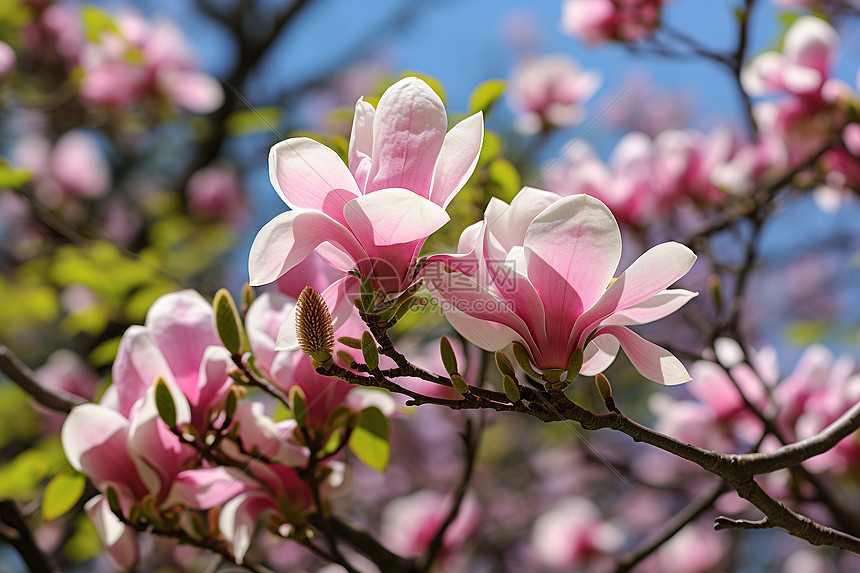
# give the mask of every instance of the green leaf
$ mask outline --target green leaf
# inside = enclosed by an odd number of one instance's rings
[[[506,396],[512,403],[517,403],[521,397],[519,388],[517,384],[511,376],[505,375],[503,377],[503,389]]]
[[[240,110],[232,112],[227,118],[225,122],[225,128],[228,135],[233,136],[237,136],[248,135],[268,131],[276,131],[283,121],[283,112],[279,107],[270,106],[268,107],[256,108],[252,110]]]
[[[483,82],[476,87],[472,92],[469,98],[469,115],[482,111],[486,117],[492,107],[505,90],[505,81],[500,79],[491,79]]]
[[[298,386],[296,385],[290,388],[288,397],[290,408],[297,423],[301,427],[306,426],[308,409],[306,396],[303,390]]]
[[[499,193],[495,194],[500,198],[508,202],[514,197],[521,187],[521,181],[519,173],[516,169],[510,162],[503,158],[498,157],[489,163],[488,172],[489,179],[499,188]]]
[[[7,165],[0,160],[0,188],[14,189],[22,186],[31,180],[33,176],[33,173],[25,169],[17,168]]]
[[[84,476],[76,472],[63,472],[54,476],[46,486],[41,506],[41,513],[44,521],[50,521],[67,513],[80,499],[84,492],[86,481]]]
[[[86,5],[82,7],[80,12],[83,28],[87,41],[92,42],[99,42],[103,34],[107,32],[111,32],[121,36],[121,33],[111,13],[104,9],[93,5]]]
[[[390,446],[389,442],[390,430],[389,421],[377,407],[371,407],[362,411],[358,426],[353,431],[349,440],[349,449],[366,465],[383,473],[387,467],[390,457]]]
[[[233,355],[241,354],[243,350],[242,345],[243,336],[241,330],[241,320],[233,298],[226,289],[222,288],[217,291],[213,301],[213,306],[215,314],[216,326],[219,336],[225,348]]]
[[[89,362],[93,367],[98,368],[111,364],[115,359],[121,339],[121,337],[117,336],[104,341],[91,351],[87,358]]]
[[[440,340],[440,352],[443,365],[447,373],[450,375],[454,374],[458,372],[458,366],[457,359],[451,344],[448,338],[443,335]]]
[[[364,331],[362,338],[362,353],[366,365],[370,370],[374,370],[378,367],[379,361],[379,356],[376,342],[372,335],[369,331]]]
[[[485,130],[483,142],[479,157],[478,164],[483,165],[495,158],[501,152],[501,141],[498,135],[494,132],[490,130]]]
[[[156,382],[155,389],[155,402],[158,413],[162,420],[171,428],[175,428],[176,424],[176,407],[172,395],[163,378],[159,378]]]

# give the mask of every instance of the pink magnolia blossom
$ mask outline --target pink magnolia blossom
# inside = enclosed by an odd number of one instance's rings
[[[533,134],[548,128],[561,127],[569,127],[581,122],[584,117],[584,103],[600,88],[601,78],[600,73],[593,70],[585,71],[581,70],[577,62],[565,54],[553,54],[526,59],[514,69],[509,85],[509,94],[512,107],[519,113],[516,123],[517,129],[526,134]]]
[[[424,81],[411,77],[397,82],[384,93],[376,109],[362,99],[357,102],[350,143],[348,168],[333,150],[307,138],[288,139],[274,146],[269,155],[270,177],[273,185],[291,210],[276,217],[259,232],[252,246],[249,263],[251,283],[257,285],[272,282],[302,261],[315,250],[332,266],[342,271],[355,270],[370,277],[376,289],[391,293],[400,292],[412,283],[416,257],[425,240],[449,219],[445,207],[465,183],[475,168],[483,137],[483,121],[480,113],[466,119],[447,132],[447,115],[440,99]]]
[[[653,139],[642,132],[629,132],[619,141],[605,165],[586,142],[577,142],[570,147],[561,160],[553,163],[545,177],[547,187],[561,195],[588,194],[603,201],[618,219],[626,224],[645,225],[678,212],[683,206],[718,204],[724,200],[725,192],[713,182],[713,173],[732,159],[738,150],[736,138],[730,130],[716,129],[706,134],[695,130],[670,130],[661,131]]]
[[[682,306],[697,294],[683,289],[665,290],[691,268],[696,258],[690,250],[677,243],[664,243],[651,248],[616,279],[612,279],[621,256],[621,236],[615,220],[605,204],[585,194],[562,198],[546,191],[525,187],[509,205],[493,198],[482,221],[464,230],[457,254],[432,256],[424,273],[432,292],[443,302],[449,322],[470,341],[486,350],[498,350],[516,340],[526,344],[533,364],[540,370],[567,370],[570,359],[576,349],[584,350],[583,374],[592,375],[605,369],[614,360],[620,345],[640,374],[659,383],[676,384],[691,379],[682,363],[669,352],[635,334],[627,325],[643,324],[664,317]]]
[[[809,16],[802,16],[786,32],[782,53],[770,51],[757,56],[743,70],[741,79],[747,92],[754,96],[777,92],[788,93],[800,97],[820,97],[821,90],[830,76],[835,58],[838,36],[832,26],[820,18]]]
[[[40,134],[31,134],[17,140],[13,155],[15,163],[33,172],[34,176],[35,193],[40,200],[51,206],[58,206],[72,199],[87,199],[101,196],[108,192],[111,184],[111,170],[95,137],[88,132],[76,130],[64,133],[53,145]]]
[[[188,468],[187,464],[195,457],[195,449],[181,441],[160,417],[155,402],[155,382],[162,379],[171,393],[176,410],[176,427],[194,426],[197,435],[205,435],[212,422],[223,417],[223,407],[232,382],[227,373],[230,360],[229,352],[220,345],[215,329],[213,308],[198,294],[190,290],[163,296],[154,303],[147,315],[146,326],[131,326],[122,338],[112,373],[114,384],[103,397],[101,404],[85,404],[74,408],[65,421],[61,434],[64,451],[72,466],[87,476],[100,491],[112,486],[116,492],[123,514],[127,516],[132,505],[154,497],[156,507],[169,507],[177,503],[201,509],[217,506],[247,489],[246,483],[236,478],[236,472],[222,468]],[[87,507],[113,560],[126,568],[137,559],[137,544],[129,541],[124,526],[100,497]]]
[[[588,44],[598,44],[609,40],[636,41],[649,37],[660,23],[660,11],[666,0],[567,0],[563,5],[561,26],[564,32]]]
[[[531,546],[540,562],[556,570],[567,570],[581,567],[585,564],[620,549],[625,540],[625,534],[619,526],[604,520],[598,508],[589,500],[583,497],[571,497],[557,503],[552,509],[542,514],[535,520],[531,534]]]
[[[148,95],[158,95],[177,105],[195,113],[209,113],[223,104],[223,92],[218,81],[209,75],[196,70],[190,48],[178,27],[165,17],[157,16],[150,22],[133,12],[125,12],[116,17],[119,34],[105,32],[97,43],[86,43],[81,50],[80,65],[83,75],[80,88],[82,100],[90,104],[111,107],[121,107],[138,103]]]
[[[189,211],[198,219],[231,222],[236,222],[244,214],[244,195],[241,183],[235,169],[229,164],[216,164],[199,169],[190,176],[186,189]]]
[[[14,70],[16,63],[16,56],[14,50],[9,45],[4,42],[0,41],[0,80],[10,73]]]
[[[418,557],[424,552],[450,512],[452,502],[452,498],[431,490],[421,490],[405,496],[397,498],[387,504],[381,514],[381,537],[389,548],[404,557]],[[457,516],[445,532],[442,545],[443,555],[451,553],[463,545],[473,531],[477,528],[480,518],[479,508],[474,497],[467,495],[464,499]]]

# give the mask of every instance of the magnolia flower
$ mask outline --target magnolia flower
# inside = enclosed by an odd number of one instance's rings
[[[832,70],[839,38],[833,27],[822,19],[811,16],[805,16],[798,19],[786,32],[782,52],[768,51],[756,57],[742,70],[741,79],[745,90],[751,95],[762,95],[775,92],[784,92],[799,96],[818,97]]]
[[[16,55],[12,48],[4,42],[0,41],[0,79],[12,72],[14,70],[16,62]]]
[[[216,419],[223,419],[223,408],[233,380],[226,373],[231,360],[229,352],[221,346],[216,332],[212,306],[193,290],[164,295],[154,303],[147,315],[145,326],[130,326],[121,340],[112,374],[114,384],[102,397],[102,403],[77,406],[68,415],[61,432],[63,449],[72,466],[87,476],[100,491],[113,488],[125,517],[133,505],[152,497],[156,508],[168,508],[178,503],[201,510],[217,506],[249,489],[234,470],[221,467],[188,469],[187,465],[196,455],[194,448],[182,442],[160,417],[155,399],[156,380],[162,380],[170,392],[176,411],[176,426],[181,429],[190,423],[198,435],[204,435]],[[137,545],[102,497],[98,496],[86,506],[105,546],[115,562],[127,569],[137,558]],[[300,452],[288,457],[295,464],[303,463],[307,457]],[[279,442],[268,443],[271,455],[280,456]]]
[[[680,289],[665,290],[691,268],[696,258],[686,246],[671,242],[657,245],[642,255],[618,278],[612,278],[621,256],[621,236],[615,219],[603,202],[583,194],[563,198],[546,191],[525,187],[509,206],[495,198],[489,203],[483,223],[477,223],[463,231],[457,254],[430,257],[424,275],[431,290],[442,303],[449,321],[466,339],[487,350],[498,350],[517,340],[527,347],[532,365],[554,380],[567,369],[575,352],[584,351],[583,375],[592,375],[605,369],[614,360],[620,345],[641,375],[663,384],[677,384],[691,379],[681,362],[666,350],[645,340],[626,327],[658,320],[681,307],[698,293]]]
[[[244,195],[241,183],[235,169],[229,164],[215,164],[196,170],[189,179],[186,189],[189,210],[191,214],[200,219],[230,222],[235,222],[242,216],[244,203]]]
[[[625,534],[617,525],[606,522],[602,517],[598,508],[589,500],[583,497],[571,497],[560,502],[552,509],[541,515],[535,520],[532,530],[531,545],[539,561],[555,569],[568,569],[572,567],[580,567],[584,563],[619,549],[625,540]]]
[[[86,131],[75,130],[64,133],[53,145],[41,134],[30,134],[18,140],[13,151],[13,158],[17,164],[34,172],[35,193],[40,200],[52,206],[57,206],[68,200],[87,199],[101,196],[108,192],[111,182],[110,166],[104,156],[96,138]]]
[[[393,500],[386,505],[381,514],[381,536],[387,546],[404,557],[418,557],[423,553],[444,522],[451,509],[452,498],[431,490],[422,490]],[[443,555],[448,554],[461,546],[478,526],[480,513],[476,499],[470,495],[466,495],[456,517],[446,530],[442,540]]]
[[[600,88],[601,78],[599,73],[593,70],[583,71],[575,60],[564,54],[555,54],[525,60],[514,69],[509,86],[509,92],[512,105],[520,114],[517,120],[517,129],[526,134],[536,133],[547,127],[569,127],[583,120],[584,114],[583,104]]]
[[[83,75],[80,88],[82,98],[86,103],[115,107],[134,104],[149,93],[159,94],[171,102],[194,113],[207,113],[219,108],[223,102],[223,90],[216,79],[195,69],[190,47],[176,24],[164,17],[156,17],[150,22],[134,12],[125,12],[116,17],[116,32],[104,33],[97,43],[90,42],[83,46],[80,56],[80,65]]]
[[[316,250],[330,265],[344,272],[354,270],[370,277],[376,289],[390,293],[400,292],[412,284],[415,258],[428,236],[449,221],[445,208],[471,175],[477,163],[483,136],[483,121],[480,112],[466,119],[447,132],[447,116],[441,100],[425,82],[412,76],[396,83],[383,94],[376,109],[361,99],[357,103],[350,140],[347,167],[334,151],[308,138],[291,138],[273,146],[269,156],[270,178],[276,190],[291,210],[272,219],[258,234],[251,249],[249,268],[251,285],[271,283]]]
[[[564,3],[561,26],[565,32],[589,44],[597,44],[610,40],[635,41],[647,38],[659,24],[661,6],[667,0],[568,0]]]

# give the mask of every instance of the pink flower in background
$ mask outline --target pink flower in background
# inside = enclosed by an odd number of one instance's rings
[[[564,32],[588,44],[598,44],[609,40],[636,41],[649,37],[660,23],[660,9],[667,0],[567,0],[563,5],[561,27]]]
[[[465,183],[476,166],[483,136],[483,121],[480,113],[465,119],[447,133],[447,115],[440,99],[426,83],[416,78],[405,78],[385,91],[376,109],[362,100],[358,101],[350,140],[348,168],[333,150],[307,138],[288,139],[274,146],[270,153],[270,177],[275,188],[292,210],[275,217],[259,232],[251,249],[249,271],[252,285],[271,283],[302,261],[315,250],[332,266],[344,272],[354,269],[371,278],[375,288],[390,293],[400,292],[412,284],[415,260],[427,237],[449,220],[445,207]]]
[[[111,184],[111,171],[97,140],[94,136],[84,131],[75,130],[64,133],[52,146],[46,138],[37,134],[26,135],[18,140],[13,151],[13,158],[16,164],[33,172],[34,176],[35,193],[40,200],[50,206],[58,206],[71,199],[87,199],[101,196],[108,192]]]
[[[198,170],[192,174],[187,184],[186,191],[190,213],[200,219],[233,222],[241,218],[244,213],[244,194],[241,183],[235,169],[229,164],[215,164]]]
[[[832,351],[822,345],[812,345],[803,353],[793,371],[774,388],[774,398],[779,406],[776,418],[777,423],[795,439],[801,440],[815,435],[837,419],[860,399],[860,380],[854,360],[849,356],[835,356]],[[855,471],[860,470],[860,444],[847,437],[831,450],[808,461],[808,466],[816,471],[830,469],[838,474],[850,470]]]
[[[689,271],[697,257],[687,248],[677,243],[660,243],[641,256],[615,280],[613,276],[621,257],[621,238],[618,226],[609,209],[600,201],[585,194],[562,198],[552,193],[525,187],[509,205],[496,199],[491,200],[483,221],[464,230],[457,254],[432,256],[423,274],[432,292],[444,305],[449,322],[471,342],[487,350],[499,350],[514,341],[522,341],[530,351],[532,363],[540,370],[566,370],[574,350],[581,349],[586,353],[582,373],[590,376],[605,369],[614,360],[620,345],[638,371],[647,378],[664,384],[677,384],[691,379],[683,365],[671,353],[641,338],[625,325],[643,324],[669,315],[697,294],[683,289],[664,290]]]
[[[819,98],[824,84],[830,77],[835,58],[838,41],[838,35],[831,25],[819,18],[811,16],[802,16],[786,32],[782,52],[769,51],[758,56],[744,67],[741,78],[745,89],[751,95],[756,96],[771,93],[786,93],[801,97]]]
[[[511,105],[518,114],[515,127],[524,134],[533,134],[549,128],[569,127],[581,122],[584,117],[584,103],[594,95],[601,83],[601,74],[593,70],[583,71],[575,60],[563,53],[529,58],[520,63],[513,71],[508,87]]]
[[[133,12],[125,12],[115,18],[120,35],[105,32],[97,43],[89,42],[81,49],[80,64],[83,75],[80,88],[82,99],[89,104],[116,107],[136,104],[147,95],[157,94],[177,105],[195,113],[208,113],[223,105],[223,91],[218,81],[211,76],[196,70],[190,48],[178,27],[165,17],[157,16],[150,22]]]
[[[12,48],[4,42],[0,41],[0,79],[11,73],[14,69],[16,64],[16,55]]]
[[[559,162],[554,162],[547,171],[545,179],[548,188],[561,195],[585,193],[602,200],[621,222],[636,225],[646,225],[676,213],[683,207],[692,204],[706,205],[722,203],[726,193],[713,182],[713,174],[733,159],[738,150],[736,138],[730,130],[718,129],[705,133],[690,129],[684,130],[663,130],[652,138],[641,132],[630,132],[620,139],[606,164],[601,161],[587,143],[578,141],[569,148]]]
[[[405,496],[397,498],[387,504],[381,514],[381,539],[390,549],[404,557],[418,557],[425,551],[450,511],[453,498],[431,490],[421,490]],[[478,526],[480,518],[480,512],[475,498],[470,495],[466,495],[456,518],[444,533],[442,546],[443,556],[455,551],[465,543]]]
[[[598,508],[589,500],[583,497],[570,497],[560,501],[550,510],[540,515],[533,524],[531,535],[531,547],[540,563],[557,570],[568,570],[582,567],[621,548],[627,536],[618,525],[608,522],[602,517]]]
[[[43,366],[36,370],[36,377],[43,385],[52,390],[68,393],[88,399],[92,399],[96,392],[101,381],[99,375],[77,354],[69,350],[61,349],[52,353]]]
[[[728,542],[725,536],[714,535],[712,522],[705,521],[694,523],[686,526],[666,543],[657,550],[654,555],[642,563],[641,568],[644,573],[662,573],[668,571],[675,573],[710,573],[723,570],[720,565],[728,549]]]

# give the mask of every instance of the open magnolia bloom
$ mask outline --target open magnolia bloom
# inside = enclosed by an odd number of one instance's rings
[[[344,272],[355,270],[371,278],[375,290],[398,294],[412,284],[416,257],[427,238],[450,219],[444,209],[468,179],[476,166],[483,139],[483,118],[480,112],[460,122],[447,133],[448,118],[442,101],[425,82],[412,76],[396,83],[383,94],[376,109],[361,99],[357,102],[349,147],[348,167],[333,150],[309,138],[291,138],[272,146],[269,157],[271,183],[291,210],[274,218],[258,233],[250,252],[249,269],[251,285],[271,283],[316,251],[328,264]]]
[[[584,351],[581,374],[593,375],[610,366],[621,346],[637,370],[645,377],[664,384],[678,384],[690,379],[685,367],[671,353],[634,333],[626,326],[648,323],[672,313],[697,294],[683,289],[665,289],[688,272],[697,258],[686,246],[672,242],[660,244],[643,253],[618,279],[612,278],[620,260],[622,243],[619,228],[609,209],[599,200],[583,194],[562,198],[550,192],[524,187],[510,205],[492,198],[482,221],[466,229],[460,239],[458,254],[432,256],[422,273],[430,289],[445,309],[448,320],[466,339],[487,350],[498,350],[517,340],[526,347],[531,364],[549,380],[556,380],[568,369],[575,352]]]

